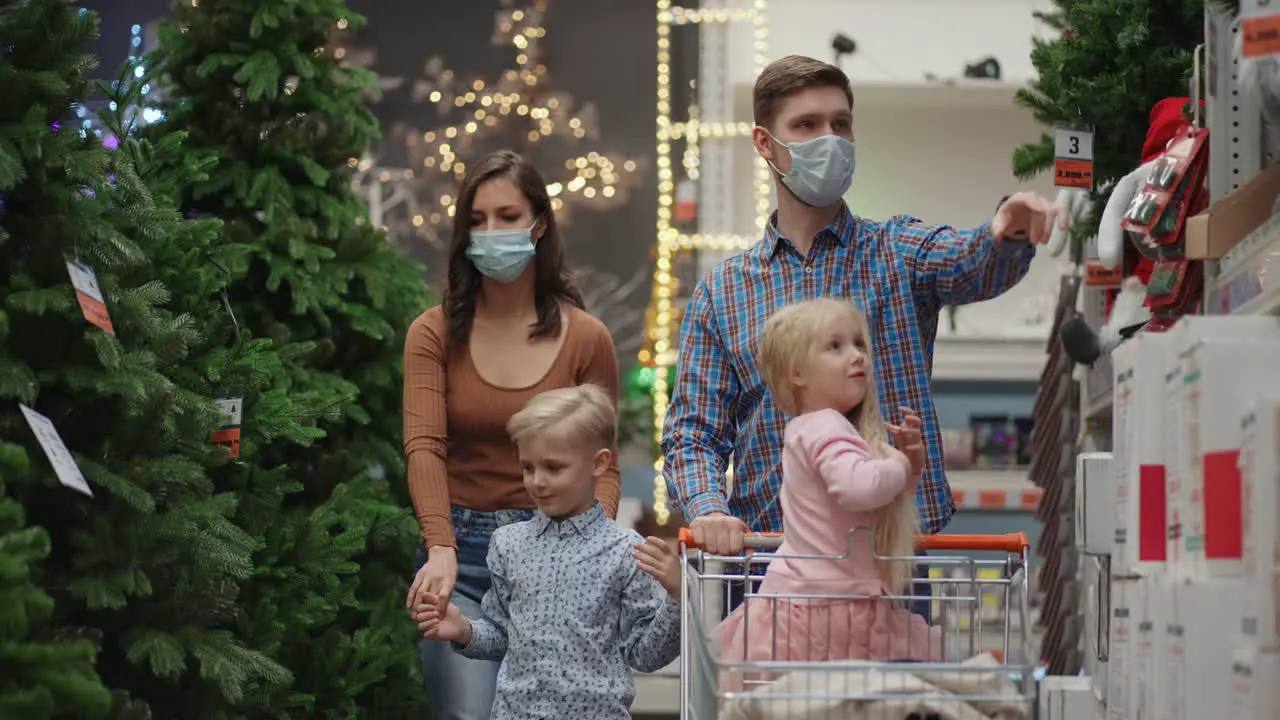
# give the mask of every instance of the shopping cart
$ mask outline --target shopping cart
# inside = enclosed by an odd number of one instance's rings
[[[756,589],[768,563],[786,558],[793,562],[840,561],[852,551],[859,528],[850,532],[847,553],[838,557],[785,555],[770,551],[782,545],[782,534],[748,534],[741,556],[718,556],[699,551],[689,529],[680,530],[682,578],[681,720],[809,720],[901,720],[936,717],[1013,719],[1033,717],[1036,693],[1034,652],[1029,643],[1028,539],[1025,533],[998,535],[928,535],[917,538],[916,549],[931,554],[898,558],[875,556],[878,560],[928,565],[930,577],[917,579],[913,595],[767,595]],[[916,658],[849,659],[837,642],[824,643],[829,654],[797,652],[794,643],[778,641],[777,634],[789,621],[777,609],[814,608],[850,602],[894,604],[883,608],[919,607],[920,602],[930,603],[935,640],[929,647],[933,656],[923,663]],[[741,611],[751,617],[753,603],[771,618],[763,624],[776,635],[767,641],[746,641],[741,649],[720,648],[713,631],[729,613],[735,585],[741,599]],[[759,623],[747,622],[748,632]]]

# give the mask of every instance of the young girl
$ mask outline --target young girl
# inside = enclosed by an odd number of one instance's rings
[[[887,596],[905,594],[911,577],[911,561],[878,558],[913,556],[916,527],[914,493],[922,459],[918,439],[918,420],[911,415],[894,436],[917,458],[916,469],[904,453],[888,444],[888,430],[878,407],[865,317],[851,304],[830,298],[821,298],[782,308],[764,326],[758,357],[762,375],[780,409],[793,417],[784,431],[781,499],[785,537],[756,594],[774,597],[749,597],[714,631],[723,661],[818,661],[850,659],[940,661],[940,632]],[[818,599],[857,596],[862,599]]]

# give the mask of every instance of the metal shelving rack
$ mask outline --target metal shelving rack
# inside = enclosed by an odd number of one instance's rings
[[[1280,160],[1280,127],[1268,125],[1255,98],[1242,90],[1240,84],[1241,66],[1236,54],[1236,43],[1240,28],[1240,19],[1218,9],[1206,9],[1206,119],[1210,132],[1209,185],[1211,200],[1215,202],[1246,183],[1261,171]],[[1207,261],[1203,313],[1212,315],[1235,314],[1280,314],[1280,271],[1280,221],[1280,217],[1274,216],[1218,261]]]

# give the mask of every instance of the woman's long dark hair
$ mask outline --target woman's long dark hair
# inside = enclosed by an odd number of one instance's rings
[[[466,254],[471,236],[471,215],[477,190],[483,183],[496,178],[508,178],[519,188],[531,206],[535,220],[541,222],[545,229],[535,244],[535,303],[537,318],[529,333],[529,339],[557,336],[561,329],[561,303],[567,303],[585,310],[581,293],[572,275],[565,266],[564,248],[543,177],[530,163],[513,151],[504,150],[492,153],[470,167],[464,177],[455,208],[449,257],[448,278],[443,300],[443,308],[448,321],[449,343],[466,343],[469,337],[482,277]]]

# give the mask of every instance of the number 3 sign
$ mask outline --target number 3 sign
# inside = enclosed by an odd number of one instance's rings
[[[1079,126],[1064,126],[1057,127],[1055,134],[1055,186],[1088,190],[1093,190],[1093,134],[1092,129]]]

